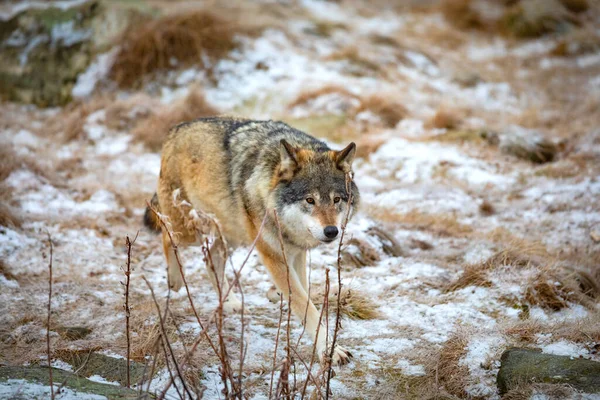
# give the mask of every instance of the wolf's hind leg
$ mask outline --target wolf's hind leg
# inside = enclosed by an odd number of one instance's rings
[[[229,295],[227,297],[223,302],[223,310],[227,313],[235,313],[241,311],[242,304],[233,291],[234,290],[229,290],[229,284],[224,272],[226,260],[225,255],[225,246],[221,239],[216,239],[210,249],[210,260],[207,260],[206,266],[209,277],[217,294],[223,296],[229,291]],[[211,268],[210,261],[212,259],[212,266]]]

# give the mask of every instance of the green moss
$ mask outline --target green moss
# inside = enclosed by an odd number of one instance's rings
[[[110,399],[121,399],[126,400],[138,398],[138,393],[134,390],[108,384],[94,382],[76,375],[70,372],[54,368],[52,370],[54,386],[65,381],[65,387],[81,393],[94,394],[104,396]],[[0,382],[6,381],[10,379],[20,379],[44,385],[49,385],[49,370],[45,367],[0,367]]]

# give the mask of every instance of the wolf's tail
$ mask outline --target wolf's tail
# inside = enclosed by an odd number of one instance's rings
[[[147,207],[144,214],[143,221],[144,225],[149,229],[157,233],[161,231],[161,227],[160,222],[156,214],[148,207]],[[151,206],[157,211],[160,212],[160,206],[158,200],[157,194],[155,193],[152,198],[150,202]]]

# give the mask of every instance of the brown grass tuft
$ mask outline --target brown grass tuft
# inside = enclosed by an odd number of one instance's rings
[[[69,104],[56,115],[49,120],[47,125],[42,132],[54,136],[59,136],[63,141],[67,142],[84,137],[84,127],[88,116],[93,113],[108,106],[114,100],[109,97],[105,96],[96,96],[89,100],[80,102],[74,102]]]
[[[482,18],[481,14],[473,7],[473,0],[444,0],[440,2],[440,10],[448,22],[460,29],[481,29],[485,27],[485,22]]]
[[[466,397],[465,387],[467,383],[466,380],[469,376],[468,368],[459,364],[460,360],[466,353],[466,348],[468,344],[468,338],[466,332],[459,330],[452,335],[444,344],[439,354],[437,365],[437,374],[440,382],[449,393],[458,397],[462,398]]]
[[[109,74],[110,78],[114,80],[121,87],[132,87],[139,83],[141,78],[158,70],[170,69],[176,66],[197,63],[206,68],[215,61],[223,57],[236,47],[235,36],[244,32],[241,25],[211,11],[205,10],[194,11],[165,16],[131,26],[125,31],[119,41],[121,45]],[[206,57],[211,61],[205,62],[202,57]]]
[[[458,128],[462,118],[457,113],[450,110],[446,108],[440,108],[432,118],[428,121],[427,126],[432,128],[441,129],[454,129]]]
[[[350,92],[346,89],[340,86],[332,85],[327,85],[315,90],[310,90],[302,92],[287,108],[292,109],[298,106],[304,105],[322,96],[332,94],[338,94],[344,97],[353,98],[357,98],[357,96]]]
[[[329,85],[315,90],[311,90],[301,93],[288,107],[290,110],[296,107],[307,105],[319,98],[327,95],[336,94],[345,99],[341,110],[350,120],[355,120],[358,114],[362,112],[369,112],[380,118],[382,126],[390,128],[394,126],[408,114],[407,110],[404,106],[394,99],[387,95],[379,94],[362,97],[357,96],[341,86]]]
[[[473,232],[472,227],[462,224],[452,214],[430,214],[415,210],[410,211],[407,213],[400,213],[394,212],[384,207],[372,206],[365,210],[369,215],[378,220],[386,222],[405,224],[418,229],[434,233],[442,236],[465,237]]]
[[[342,288],[341,294],[340,307],[341,315],[345,316],[353,320],[368,320],[378,318],[380,314],[377,310],[378,307],[376,303],[364,294],[353,289],[347,288]],[[337,289],[331,289],[329,297],[329,309],[330,313],[336,313],[338,303],[337,296]],[[313,302],[316,306],[321,306],[323,303],[323,294],[321,291],[317,291],[311,295]]]
[[[217,115],[220,112],[207,103],[202,93],[197,90],[192,90],[186,98],[163,111],[157,113],[142,121],[133,129],[132,134],[136,140],[142,142],[152,150],[159,151],[170,129],[176,124],[202,117]]]
[[[345,247],[342,251],[342,255],[343,265],[352,265],[355,267],[360,267],[369,266],[380,260],[380,256],[376,249],[367,242],[353,238],[348,240]]]
[[[562,37],[551,51],[552,56],[564,57],[575,56],[594,53],[600,50],[600,36],[596,30],[590,27],[584,27],[568,33]]]
[[[521,341],[529,343],[535,343],[537,339],[536,335],[544,332],[546,328],[542,322],[538,320],[526,319],[526,320],[517,322],[507,327],[504,331],[505,334],[511,337],[514,337]]]
[[[449,292],[461,289],[470,286],[492,287],[492,282],[488,280],[486,275],[488,270],[482,269],[480,264],[474,264],[466,266],[461,276],[454,281],[449,284],[445,289],[446,292]]]
[[[32,156],[17,154],[15,150],[12,146],[4,146],[0,148],[0,182],[4,181],[11,173],[20,169],[26,169],[49,180],[54,180],[55,178],[51,171],[40,166]],[[0,198],[2,198],[9,194],[4,192]]]
[[[0,203],[0,226],[12,228],[20,228],[22,223],[22,218],[18,215],[16,210],[10,206],[6,204]]]
[[[552,270],[549,268],[544,268],[529,281],[525,291],[525,301],[531,305],[535,305],[548,310],[557,311],[568,307],[570,302],[586,305],[590,305],[589,299],[580,291],[580,287],[574,275],[565,273],[563,270]]]
[[[3,275],[6,279],[18,281],[17,276],[8,270],[8,267],[3,260],[0,260],[0,275]],[[26,323],[28,322],[24,322],[22,323]]]
[[[559,0],[523,0],[507,9],[500,23],[504,31],[510,35],[519,38],[533,38],[556,32],[563,32],[574,26],[579,25],[579,21],[565,7]]]
[[[589,4],[588,0],[560,0],[560,1],[568,10],[576,13],[583,12],[587,11],[589,8]]]
[[[371,154],[377,151],[381,146],[387,142],[386,138],[369,135],[365,135],[360,137],[356,142],[357,148],[356,156],[362,158],[367,158]]]
[[[355,111],[355,115],[364,111],[369,111],[378,116],[387,127],[391,128],[395,127],[398,122],[405,118],[408,112],[406,108],[403,105],[387,96],[379,95],[374,95],[361,99],[361,106]]]
[[[493,215],[496,211],[494,206],[487,200],[484,200],[479,206],[479,211],[482,215],[487,216]]]
[[[539,266],[542,262],[542,254],[545,255],[542,249],[535,246],[515,242],[503,250],[496,252],[493,256],[482,262],[466,266],[462,274],[454,281],[448,284],[444,290],[447,292],[458,290],[468,286],[475,286],[490,287],[491,283],[487,278],[487,273],[492,270],[505,266],[519,267],[523,268]]]

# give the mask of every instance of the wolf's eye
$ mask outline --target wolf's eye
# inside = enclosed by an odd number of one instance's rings
[[[340,197],[335,197],[333,201],[335,202],[333,203],[338,203],[342,200],[341,199]]]
[[[315,200],[313,198],[309,197],[310,198],[306,198],[306,201],[310,204],[314,204],[315,202]]]

